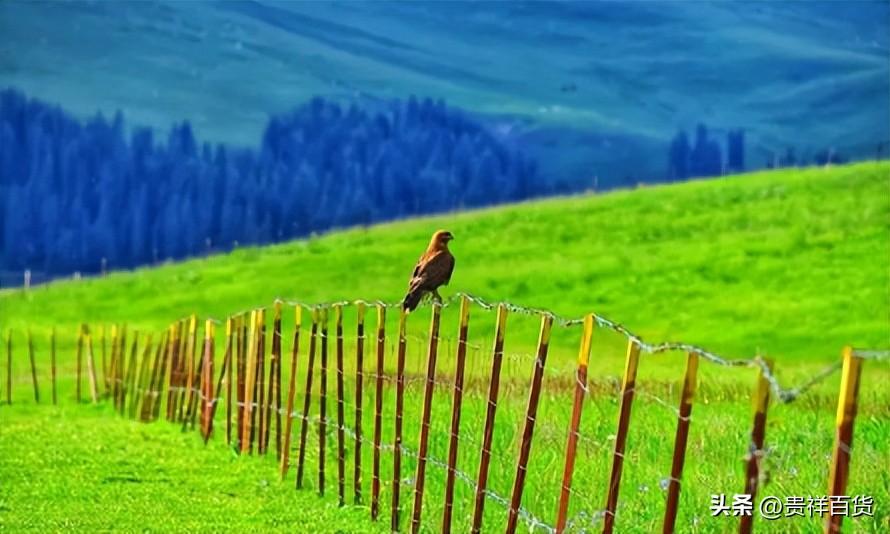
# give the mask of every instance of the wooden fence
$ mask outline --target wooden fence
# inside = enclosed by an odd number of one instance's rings
[[[310,425],[318,424],[317,492],[325,494],[327,425],[334,425],[338,504],[347,504],[346,440],[354,448],[351,503],[364,504],[365,474],[362,462],[362,444],[372,447],[369,506],[371,519],[380,520],[382,486],[381,455],[392,454],[390,521],[392,531],[421,532],[422,525],[431,413],[442,347],[439,343],[442,305],[433,304],[426,350],[426,365],[420,419],[418,450],[410,451],[403,446],[408,315],[396,305],[360,302],[322,305],[292,305],[294,328],[288,351],[282,338],[283,302],[274,303],[270,344],[265,308],[234,315],[222,321],[203,320],[203,335],[196,315],[173,323],[160,336],[142,335],[122,325],[99,329],[100,354],[96,356],[95,329],[84,324],[77,331],[75,399],[84,400],[83,383],[88,387],[88,400],[94,404],[107,397],[121,415],[147,422],[164,417],[185,429],[197,428],[205,442],[216,432],[215,421],[224,421],[220,436],[243,454],[267,455],[274,446],[282,480],[296,464],[295,488],[304,487]],[[612,463],[602,516],[602,533],[614,532],[624,461],[641,354],[683,349],[687,353],[661,531],[674,533],[700,362],[756,369],[757,375],[752,394],[751,450],[747,451],[745,478],[738,483],[745,494],[756,496],[770,400],[788,402],[839,367],[842,371],[833,455],[829,468],[829,496],[846,494],[862,366],[867,359],[886,359],[888,351],[859,351],[846,347],[839,362],[801,388],[783,389],[772,374],[773,362],[767,359],[727,360],[696,347],[682,344],[649,345],[621,326],[593,313],[577,320],[564,320],[550,313],[504,303],[493,305],[469,295],[459,295],[458,330],[453,365],[450,432],[445,470],[444,506],[440,523],[424,528],[446,532],[452,531],[456,478],[473,485],[473,513],[467,519],[471,532],[482,532],[485,503],[492,500],[507,508],[506,533],[514,533],[520,521],[560,534],[570,526],[569,509],[581,418],[587,389],[591,341],[595,328],[607,328],[627,337],[626,361],[621,385]],[[554,322],[582,329],[560,489],[554,528],[522,511],[529,457],[534,441],[541,386]],[[512,312],[540,317],[538,340],[510,497],[496,497],[487,488],[508,319]],[[457,467],[470,312],[473,305],[496,310],[486,410],[478,465],[475,478]],[[391,308],[398,310],[394,412],[384,415],[386,312]],[[412,499],[403,499],[402,458],[409,453],[416,461]],[[12,403],[13,332],[9,330],[6,342],[6,402]],[[53,328],[50,341],[52,404],[58,403],[56,333]],[[373,429],[363,428],[363,387],[374,388]],[[33,339],[28,331],[27,346],[35,402],[41,402]],[[355,388],[351,392],[344,388],[345,360],[353,357]],[[328,379],[334,377],[336,421],[328,414]],[[392,444],[381,443],[385,417],[392,420],[395,435]],[[216,369],[216,325],[224,328],[221,363]],[[824,532],[840,532],[842,515],[827,516]],[[343,325],[343,306],[355,306],[355,325]],[[753,516],[742,516],[737,527],[740,533],[752,532]],[[330,323],[334,319],[334,370],[330,370]],[[344,353],[344,340],[354,331],[354,353]],[[365,328],[368,308],[377,312],[374,328]],[[299,423],[295,460],[292,456],[295,421]],[[307,358],[306,375],[299,377],[299,360]],[[288,384],[282,384],[282,367],[290,368]],[[366,349],[375,372],[365,372]],[[220,401],[225,401],[224,416],[216,417]],[[355,413],[345,413],[350,394]],[[307,342],[303,322],[307,315],[310,320]],[[376,332],[371,343],[365,343],[366,331]],[[302,410],[294,411],[302,389]],[[410,506],[410,519],[402,517]]]

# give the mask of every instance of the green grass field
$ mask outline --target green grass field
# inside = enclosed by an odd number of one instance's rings
[[[327,497],[315,497],[318,433],[310,431],[306,491],[293,492],[293,470],[286,483],[278,483],[274,460],[236,457],[217,437],[205,449],[199,437],[162,423],[147,426],[116,419],[108,408],[73,405],[73,339],[77,323],[127,322],[130,330],[157,333],[171,321],[191,313],[220,318],[282,297],[317,303],[359,298],[398,301],[417,255],[434,229],[445,226],[455,234],[456,272],[446,295],[461,291],[542,308],[573,318],[592,311],[621,322],[650,341],[675,340],[698,344],[729,358],[747,358],[759,353],[773,357],[783,386],[795,385],[838,359],[843,346],[886,348],[890,343],[890,233],[889,165],[871,163],[825,169],[788,170],[594,196],[573,197],[355,229],[306,240],[88,280],[59,282],[33,289],[0,291],[0,328],[13,331],[14,405],[0,407],[0,479],[0,524],[9,531],[110,531],[263,531],[374,532],[388,526],[392,452],[383,454],[383,519],[378,525],[367,520],[367,506],[336,509],[336,434],[330,424],[326,435]],[[757,375],[754,369],[727,369],[702,363],[678,523],[682,532],[727,532],[736,529],[736,519],[709,517],[710,494],[740,492],[751,421],[750,396]],[[650,532],[660,528],[684,355],[643,356],[618,515],[619,532]],[[825,494],[839,378],[836,373],[793,404],[772,406],[767,430],[766,483],[760,495],[821,495]],[[623,368],[624,338],[597,329],[570,510],[577,531],[593,528],[605,500],[617,412],[617,383]],[[523,505],[531,515],[553,525],[574,381],[572,373],[581,329],[554,329]],[[880,532],[887,527],[890,484],[885,467],[890,459],[890,420],[887,363],[866,362],[849,492],[875,496],[875,517],[847,521],[853,532]],[[510,315],[490,487],[498,495],[509,496],[532,368],[537,318]],[[468,373],[458,469],[476,476],[495,314],[475,307],[471,313]],[[443,310],[438,383],[433,405],[430,453],[435,459],[446,459],[456,327],[456,306]],[[405,436],[406,450],[417,451],[428,306],[409,319]],[[23,331],[34,332],[44,405],[48,397],[47,336],[53,326],[59,334],[60,408],[33,407]],[[444,472],[432,464],[427,471],[424,526],[434,533],[441,518]],[[345,309],[347,418],[351,425],[354,402],[354,313]],[[798,518],[770,522],[757,519],[754,526],[762,532],[812,532],[820,522]],[[458,481],[455,517],[464,532],[471,512],[472,488]],[[408,525],[415,460],[409,456],[403,465],[403,526]],[[507,513],[491,499],[486,506],[485,531],[501,531]],[[396,313],[387,315],[387,375],[393,374]],[[392,443],[393,390],[384,390],[384,443]],[[368,383],[363,403],[365,435],[370,434],[375,393]],[[329,357],[328,418],[335,418],[332,342]],[[365,496],[369,491],[371,447],[363,446]],[[288,307],[283,338],[289,355],[293,315]],[[300,378],[305,375],[307,339],[301,341]],[[365,372],[370,373],[374,352],[366,346]],[[347,473],[351,473],[352,442],[347,445]],[[318,414],[317,384],[311,414]],[[301,407],[303,377],[296,388]]]

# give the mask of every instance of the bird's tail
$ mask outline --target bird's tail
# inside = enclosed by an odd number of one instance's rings
[[[407,294],[404,299],[403,304],[403,309],[409,312],[413,311],[417,307],[421,300],[422,296],[422,291],[418,288],[412,288]]]

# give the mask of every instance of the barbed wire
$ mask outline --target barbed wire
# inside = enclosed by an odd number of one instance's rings
[[[695,354],[707,362],[723,367],[750,368],[757,368],[768,382],[778,402],[785,404],[792,402],[812,388],[834,374],[843,364],[839,361],[831,364],[818,373],[796,386],[784,387],[765,360],[760,357],[733,359],[724,357],[714,352],[692,344],[681,342],[648,343],[640,336],[619,323],[599,314],[592,313],[596,326],[610,330],[624,337],[638,346],[641,352],[653,355],[674,351]],[[464,292],[457,292],[442,301],[428,300],[429,305],[444,308],[456,305],[464,298],[486,311],[491,311],[503,306],[508,312],[528,316],[545,316],[550,318],[554,325],[564,328],[571,328],[583,325],[584,318],[574,318],[561,316],[547,309],[520,305],[507,301],[489,301],[481,297]],[[380,306],[388,309],[401,308],[402,302],[389,302],[363,299],[334,301],[321,303],[310,303],[297,300],[276,298],[275,302],[303,308],[310,311],[316,311],[330,309],[336,306],[344,307],[362,304],[369,306]],[[890,360],[890,349],[853,349],[854,356],[866,359],[881,361]],[[406,334],[406,337],[418,337],[413,334]],[[250,310],[246,310],[233,315],[244,313]]]

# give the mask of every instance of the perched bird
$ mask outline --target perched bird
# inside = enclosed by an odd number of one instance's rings
[[[451,232],[440,230],[434,233],[426,250],[421,256],[415,267],[410,280],[407,294],[403,302],[403,308],[409,312],[415,309],[425,294],[431,293],[437,301],[441,302],[441,297],[438,293],[438,288],[449,283],[455,264],[455,260],[448,248],[448,244],[453,238]]]

